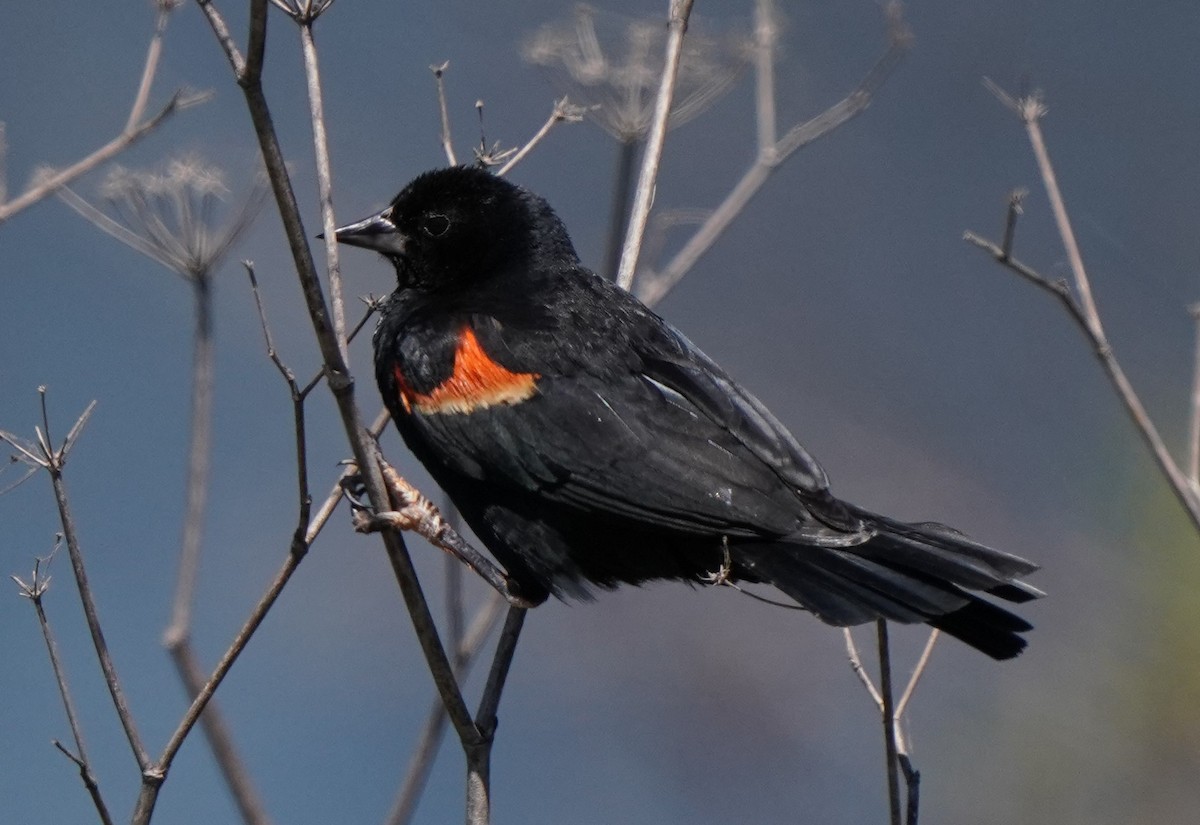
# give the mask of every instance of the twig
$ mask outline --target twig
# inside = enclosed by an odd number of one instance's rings
[[[764,184],[772,172],[799,149],[830,133],[863,112],[869,105],[874,95],[887,79],[911,43],[911,35],[903,20],[900,3],[892,2],[884,8],[889,22],[887,49],[853,92],[821,114],[790,129],[782,138],[767,147],[767,139],[772,135],[774,120],[771,112],[759,113],[757,120],[759,149],[751,166],[718,207],[714,210],[686,243],[660,271],[650,272],[638,280],[636,294],[647,304],[656,303],[675,286],[707,251]],[[770,63],[764,55],[773,52],[774,33],[771,25],[756,25],[756,72],[761,74]],[[757,97],[761,97],[774,82],[760,76],[757,80]],[[766,15],[760,12],[755,19],[765,19]]]
[[[918,683],[926,669],[940,632],[936,629],[932,630],[899,702],[890,708],[892,691],[890,659],[885,621],[879,619],[877,626],[884,625],[879,641],[879,653],[881,660],[881,688],[877,688],[864,668],[850,628],[842,628],[848,657],[853,671],[867,691],[880,714],[885,726],[885,752],[890,746],[894,751],[894,756],[887,754],[888,765],[889,805],[893,816],[898,816],[898,780],[894,772],[897,763],[904,776],[906,788],[906,825],[917,825],[919,810],[919,789],[920,775],[913,764],[901,726],[901,721]]]
[[[1016,189],[1010,194],[1006,219],[1002,248],[1005,258],[1010,257],[1015,234],[1015,230],[1019,217],[1023,212],[1023,200],[1027,193],[1026,189]]]
[[[1200,530],[1200,499],[1195,492],[1189,479],[1177,466],[1153,422],[1117,360],[1101,328],[1093,325],[1065,282],[1051,281],[1032,268],[1008,254],[998,245],[968,230],[963,236],[964,241],[985,251],[999,263],[1057,298],[1090,341],[1094,352],[1106,372],[1118,395],[1139,432],[1148,446],[1176,496],[1185,509],[1194,527]]]
[[[557,124],[565,122],[580,122],[583,118],[583,108],[570,103],[566,96],[555,102],[552,112],[548,119],[527,143],[523,146],[504,164],[494,173],[501,177],[506,174],[522,160],[542,141]]]
[[[606,278],[615,280],[618,273],[625,236],[627,230],[637,153],[640,141],[631,136],[620,141],[614,178],[614,191],[610,213],[607,246],[603,273]],[[654,254],[655,250],[652,243],[648,254]]]
[[[12,445],[25,460],[46,470],[50,475],[61,524],[85,618],[103,675],[119,719],[143,778],[143,792],[150,785],[156,787],[161,784],[162,776],[151,763],[137,728],[105,639],[88,578],[63,476],[65,461],[97,404],[93,400],[78,418],[59,448],[52,448],[45,387],[40,387],[43,425],[35,428],[37,446],[23,444],[9,433],[0,431],[0,439]]]
[[[902,719],[919,681],[928,666],[933,650],[940,636],[940,631],[934,627],[930,632],[926,643],[905,689],[896,707],[895,715],[898,722]],[[903,753],[907,749],[902,746],[899,750]]]
[[[44,468],[49,472],[66,544],[86,621],[106,684],[139,769],[145,772],[150,766],[149,757],[138,731],[105,639],[88,579],[81,548],[63,477],[63,467],[69,451],[95,406],[94,400],[75,423],[62,448],[44,455]],[[39,439],[46,446],[49,436],[42,438],[39,431]]]
[[[135,129],[145,110],[161,55],[163,37],[171,13],[176,6],[168,3],[158,3],[154,32],[150,41],[140,83],[124,129],[127,132]]]
[[[996,260],[1057,296],[1090,339],[1094,349],[1122,401],[1195,527],[1200,530],[1200,498],[1190,476],[1180,470],[1116,358],[1106,335],[1093,297],[1090,283],[1040,127],[1040,119],[1048,110],[1038,93],[1024,98],[1014,98],[992,81],[985,79],[985,84],[1004,104],[1018,115],[1025,126],[1072,271],[1077,298],[1065,284],[1051,285],[1049,281],[1028,267],[1021,265],[1011,258],[1009,245],[1000,249],[972,233],[966,233],[965,240],[992,253]]]
[[[473,741],[464,743],[467,759],[467,825],[487,825],[490,821],[490,757],[497,721],[497,710],[525,617],[526,609],[510,606],[497,646],[492,665],[475,718],[478,737]]]
[[[905,779],[907,800],[905,821],[906,825],[918,825],[919,813],[920,785],[920,773],[915,767],[908,754],[901,752],[897,756]]]
[[[344,361],[348,360],[348,354],[342,281],[339,264],[339,245],[336,238],[336,223],[333,211],[332,194],[332,173],[325,124],[318,58],[311,19],[306,18],[300,27],[300,34],[310,110],[319,197],[325,248],[330,300],[333,316],[333,331]]]
[[[197,273],[192,282],[195,305],[194,353],[193,358],[190,438],[185,499],[185,510],[178,576],[173,603],[171,620],[163,638],[168,649],[179,643],[190,633],[191,612],[199,567],[211,452],[213,375],[214,365],[211,272]]]
[[[380,454],[376,459],[394,509],[382,512],[370,513],[362,509],[356,511],[354,525],[357,532],[368,533],[387,530],[416,532],[431,544],[449,554],[474,572],[515,607],[529,608],[535,605],[520,594],[515,584],[495,565],[461,536],[432,502],[398,473]]]
[[[386,825],[409,825],[428,780],[431,768],[444,732],[447,719],[445,708],[440,700],[435,699],[430,708],[415,747],[399,791],[391,810],[385,820]],[[455,658],[461,677],[465,677],[488,635],[500,616],[504,601],[497,593],[492,593],[479,609],[463,636],[460,646],[455,652]]]
[[[663,73],[647,138],[617,278],[618,285],[628,290],[632,285],[652,202],[665,139],[667,122],[674,93],[684,38],[694,0],[670,0],[668,23],[669,30]]]
[[[161,43],[171,8],[160,5],[137,92],[125,126],[115,138],[67,168],[41,178],[12,200],[5,200],[5,187],[0,184],[0,225],[19,212],[55,193],[60,189],[123,151],[153,131],[168,118],[181,109],[204,102],[209,98],[208,94],[187,93],[182,89],[175,92],[164,107],[147,119],[142,119],[161,55]],[[4,136],[0,133],[0,145]]]
[[[754,12],[754,52],[757,131],[758,153],[770,153],[775,148],[777,123],[774,77],[775,47],[778,34],[778,28],[773,0],[756,0]]]
[[[327,375],[327,383],[337,405],[340,417],[372,506],[377,512],[386,509],[388,502],[378,465],[374,461],[376,447],[363,427],[353,392],[353,381],[337,338],[328,322],[328,309],[308,244],[298,205],[263,88],[259,71],[251,71],[249,63],[245,72],[238,75],[268,174]],[[387,553],[431,674],[460,736],[464,740],[474,736],[474,728],[402,538],[398,533],[387,531],[382,534]],[[219,12],[209,0],[199,0],[235,72],[238,68],[236,47],[221,34],[228,31]],[[251,0],[251,30],[265,26],[266,0]]]
[[[847,654],[852,670],[867,691],[879,710],[883,712],[883,700],[878,690],[867,673],[864,667],[850,628],[842,628]]]
[[[887,763],[888,793],[891,825],[900,825],[901,821],[896,729],[896,716],[893,700],[887,621],[881,618],[876,621],[880,670],[880,689],[885,741],[885,751]]]
[[[205,707],[199,721],[215,761],[240,813],[243,822],[249,825],[266,825],[271,821],[263,801],[250,778],[250,774],[237,751],[230,728],[212,697]],[[205,689],[206,675],[201,669],[190,640],[186,638],[168,649],[189,698],[193,699]],[[170,764],[164,760],[159,765]]]
[[[435,78],[440,116],[440,140],[449,166],[457,166],[458,164],[452,141],[450,124],[445,90],[444,75],[449,66],[449,61],[445,61],[439,65],[431,65],[430,69]]]
[[[36,558],[32,578],[28,584],[16,576],[12,577],[20,589],[21,595],[29,599],[34,608],[50,660],[56,683],[76,748],[76,753],[72,753],[56,740],[54,745],[78,767],[82,781],[91,798],[102,823],[112,825],[112,820],[99,788],[98,783],[91,769],[84,742],[79,717],[69,690],[68,684],[56,641],[49,623],[43,602],[43,597],[50,583],[50,577],[43,575],[41,569],[43,561],[49,562],[61,544],[63,536],[59,535],[54,548],[46,559]]]

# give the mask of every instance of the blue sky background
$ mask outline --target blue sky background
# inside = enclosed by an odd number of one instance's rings
[[[1020,659],[999,665],[953,642],[940,644],[911,709],[909,733],[922,776],[923,823],[1190,821],[1200,804],[1198,545],[1082,339],[1058,305],[960,241],[965,228],[999,236],[1008,190],[1030,187],[1017,255],[1053,278],[1069,274],[1021,127],[980,82],[1045,90],[1047,139],[1115,350],[1172,447],[1183,447],[1200,261],[1200,101],[1195,58],[1200,6],[1181,2],[976,2],[911,4],[915,46],[864,116],[791,159],[660,309],[785,420],[828,470],[838,495],[902,518],[943,520],[1045,566],[1033,580],[1051,595],[1024,610],[1038,627]],[[886,815],[879,723],[844,659],[840,634],[812,619],[724,592],[658,585],[606,594],[590,605],[547,604],[530,615],[503,703],[493,771],[496,823],[868,822]],[[191,298],[184,284],[48,199],[0,227],[0,428],[32,435],[43,383],[59,437],[92,398],[99,404],[66,474],[105,629],[145,740],[159,752],[186,703],[159,638],[168,618],[182,510],[191,336]],[[217,695],[276,823],[379,822],[389,807],[432,689],[379,542],[354,535],[337,515]],[[377,210],[415,173],[443,164],[430,64],[449,59],[449,108],[461,157],[477,138],[474,100],[485,100],[487,139],[518,145],[544,121],[557,91],[519,57],[519,42],[540,24],[567,14],[561,3],[337,3],[317,27],[340,220]],[[241,268],[228,264],[217,281],[216,445],[194,638],[204,661],[214,663],[285,556],[295,517],[291,414],[286,388],[267,359]],[[7,125],[9,193],[19,191],[39,164],[65,165],[109,139],[125,122],[153,21],[149,3],[8,3],[0,27],[0,119]],[[74,769],[49,743],[69,736],[31,608],[12,588],[0,597],[0,791],[6,823],[91,822],[94,815]],[[242,97],[197,7],[186,4],[172,19],[152,106],[180,85],[215,91],[213,102],[181,113],[119,161],[140,168],[192,151],[225,168],[236,196],[253,176],[256,148]],[[781,127],[813,115],[849,92],[882,50],[883,24],[875,2],[781,2],[788,20],[777,78]],[[748,75],[703,117],[669,134],[657,203],[664,208],[714,206],[753,159],[753,89]],[[585,261],[600,265],[616,146],[598,127],[561,127],[512,176],[548,198],[566,222]],[[95,666],[64,553],[47,600],[103,791],[119,820],[130,812],[139,779]],[[298,374],[311,375],[318,358],[277,220],[268,208],[234,254],[255,260],[279,352]],[[299,44],[291,23],[272,13],[266,86],[312,234],[319,226]],[[47,480],[41,475],[0,499],[0,573],[25,575],[59,530]],[[202,738],[186,743],[164,789],[156,822],[189,824],[236,820]],[[316,494],[331,484],[348,449],[326,392],[310,401],[310,457]],[[451,822],[461,817],[462,757],[447,742],[416,821]],[[341,259],[351,294],[387,293],[392,275],[381,259],[348,250]],[[696,4],[716,27],[748,27],[750,3]],[[439,553],[409,543],[436,604],[442,567]],[[365,338],[352,351],[364,408],[376,408]],[[431,486],[391,433],[384,448],[420,486]],[[896,631],[899,668],[916,657],[923,633]],[[625,14],[658,14],[665,3],[611,3]],[[241,39],[244,9],[223,6]],[[103,171],[75,186],[93,197]]]

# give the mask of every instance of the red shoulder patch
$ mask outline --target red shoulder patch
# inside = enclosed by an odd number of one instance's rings
[[[398,365],[393,369],[401,401],[407,413],[415,409],[424,414],[445,414],[468,413],[491,406],[515,404],[527,399],[534,394],[539,373],[515,373],[495,362],[483,349],[471,327],[464,327],[460,334],[451,375],[427,394],[415,392],[406,381]]]

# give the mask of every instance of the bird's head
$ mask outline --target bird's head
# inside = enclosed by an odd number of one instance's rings
[[[483,169],[463,166],[429,171],[410,182],[383,211],[335,230],[338,242],[378,251],[395,265],[400,288],[438,290],[445,288],[468,288],[513,273],[547,269],[544,261],[577,261],[570,240],[558,218],[544,200]]]

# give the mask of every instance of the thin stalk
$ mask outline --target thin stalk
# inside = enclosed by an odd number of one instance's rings
[[[614,193],[611,201],[607,246],[603,273],[609,280],[615,280],[619,269],[625,234],[627,230],[630,208],[630,201],[633,191],[634,168],[639,142],[633,137],[620,142],[614,179]]]
[[[211,273],[194,273],[192,280],[195,310],[190,436],[185,497],[185,508],[179,570],[174,597],[171,622],[165,635],[167,647],[178,644],[190,634],[191,615],[200,560],[209,478],[212,443],[212,417],[214,376],[213,299]]]
[[[901,811],[898,766],[898,756],[895,707],[893,701],[893,694],[887,622],[883,619],[878,619],[876,623],[878,642],[878,654],[880,666],[880,691],[882,702],[882,718],[884,727],[886,767],[890,817],[891,825],[901,825]]]
[[[667,123],[674,94],[684,37],[694,0],[670,0],[668,23],[669,31],[662,79],[659,87],[643,157],[616,282],[627,291],[632,286],[652,203],[665,140]]]

